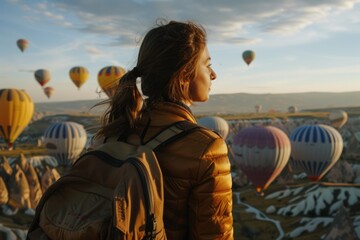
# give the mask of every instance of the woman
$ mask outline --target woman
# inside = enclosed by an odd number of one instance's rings
[[[145,142],[157,133],[176,121],[186,120],[196,124],[196,120],[189,107],[194,102],[203,102],[208,100],[211,83],[217,77],[211,66],[211,60],[206,43],[206,33],[202,27],[192,22],[172,22],[160,24],[148,32],[142,42],[139,52],[136,66],[122,77],[118,88],[103,119],[103,125],[98,133],[97,137],[119,136],[124,141],[134,134],[140,135]],[[159,149],[156,153],[164,178],[164,194],[165,198],[164,215],[165,230],[168,239],[233,239],[232,200],[230,166],[225,142],[219,135],[205,128],[198,128],[182,138]],[[141,91],[146,98],[144,102],[136,84],[137,78],[141,78]]]

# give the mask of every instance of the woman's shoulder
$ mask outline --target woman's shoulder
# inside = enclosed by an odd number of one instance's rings
[[[198,126],[194,132],[193,137],[197,137],[203,139],[203,140],[212,141],[219,139],[223,140],[222,139],[222,137],[216,132],[208,128],[201,126],[198,125]]]
[[[213,154],[227,154],[227,149],[226,144],[223,138],[217,133],[207,128],[199,126],[199,127],[186,136],[186,141],[187,143],[193,150],[198,149],[202,151],[202,155],[206,155],[210,152]]]

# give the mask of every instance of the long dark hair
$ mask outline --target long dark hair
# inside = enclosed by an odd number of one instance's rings
[[[189,94],[189,81],[196,76],[195,67],[200,55],[201,51],[206,45],[206,31],[202,26],[190,21],[186,22],[178,22],[174,21],[166,22],[160,20],[155,28],[151,29],[145,36],[140,47],[137,63],[133,70],[127,72],[121,79],[114,96],[108,101],[109,107],[102,118],[102,128],[98,131],[97,136],[117,136],[123,138],[130,134],[134,129],[143,109],[159,102],[166,101],[177,101],[191,103],[192,101]],[[136,79],[141,77],[141,90],[146,99],[146,107],[141,94],[138,90],[136,84]]]

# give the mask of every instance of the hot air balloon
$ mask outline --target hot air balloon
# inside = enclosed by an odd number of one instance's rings
[[[49,86],[47,87],[45,87],[44,90],[45,95],[49,98],[53,95],[54,91],[54,88]]]
[[[17,39],[17,44],[18,48],[22,51],[20,52],[24,52],[27,48],[29,43],[28,42],[26,39],[20,39],[18,41]]]
[[[258,192],[263,196],[263,192],[280,173],[286,165],[289,159],[291,151],[291,145],[289,139],[285,133],[276,127],[268,126],[253,126],[244,128],[235,135],[233,144],[232,145],[232,149],[235,155],[235,161],[253,184]]]
[[[256,113],[260,113],[262,109],[262,105],[258,104],[256,104],[255,107],[255,111]]]
[[[43,69],[39,69],[35,71],[34,75],[37,82],[43,87],[45,85],[49,82],[51,78],[51,74],[49,70]]]
[[[24,90],[14,89],[0,89],[0,135],[7,143],[10,149],[12,148],[13,144],[17,138],[28,124],[32,118],[34,111],[34,104],[31,98]]]
[[[243,59],[246,63],[247,65],[251,65],[250,64],[255,58],[255,52],[251,50],[247,50],[245,51],[244,51],[242,55]]]
[[[69,72],[70,77],[73,82],[78,88],[79,89],[87,80],[89,76],[89,72],[88,71],[85,67],[77,66],[72,68],[71,68]]]
[[[58,165],[63,166],[67,166],[71,165],[74,160],[78,157],[83,150],[86,144],[87,140],[87,135],[86,131],[82,125],[71,121],[55,123],[46,128],[44,135],[44,144],[48,151],[50,155],[52,155],[58,160]]]
[[[98,74],[98,82],[103,91],[107,94],[108,98],[113,96],[117,86],[120,79],[126,72],[122,67],[116,66],[108,66],[101,69]]]
[[[296,106],[289,106],[288,111],[290,113],[294,113],[298,112],[298,110]]]
[[[331,111],[328,117],[330,121],[331,126],[337,129],[339,129],[346,123],[348,119],[348,115],[345,111],[339,110],[333,110],[335,111]]]
[[[229,131],[229,126],[226,120],[220,117],[216,116],[211,116],[207,117],[203,117],[198,119],[198,124],[205,127],[210,129],[216,132],[221,135],[223,139],[226,139],[228,135]]]
[[[320,124],[318,125],[304,125],[297,128],[290,134],[291,150],[291,155],[294,161],[297,161],[302,167],[307,174],[309,179],[313,181],[319,181],[338,160],[340,158],[343,148],[343,138],[337,130],[330,126]]]

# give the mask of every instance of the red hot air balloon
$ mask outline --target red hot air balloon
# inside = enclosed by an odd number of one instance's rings
[[[45,87],[44,90],[45,95],[49,98],[53,95],[54,91],[54,88],[49,86],[47,87]]]
[[[27,48],[29,43],[28,42],[26,39],[20,39],[18,41],[17,39],[17,44],[18,48],[22,51],[20,52],[24,52]]]
[[[45,69],[39,69],[35,71],[34,76],[36,80],[42,87],[47,84],[50,80],[51,79],[51,75],[50,71],[49,71]]]
[[[235,155],[235,161],[243,172],[247,175],[248,178],[253,184],[259,194],[263,195],[263,192],[280,173],[286,165],[289,159],[291,151],[291,146],[290,141],[286,134],[278,128],[270,126],[253,126],[244,128],[235,135],[233,145],[232,143],[232,148]]]

